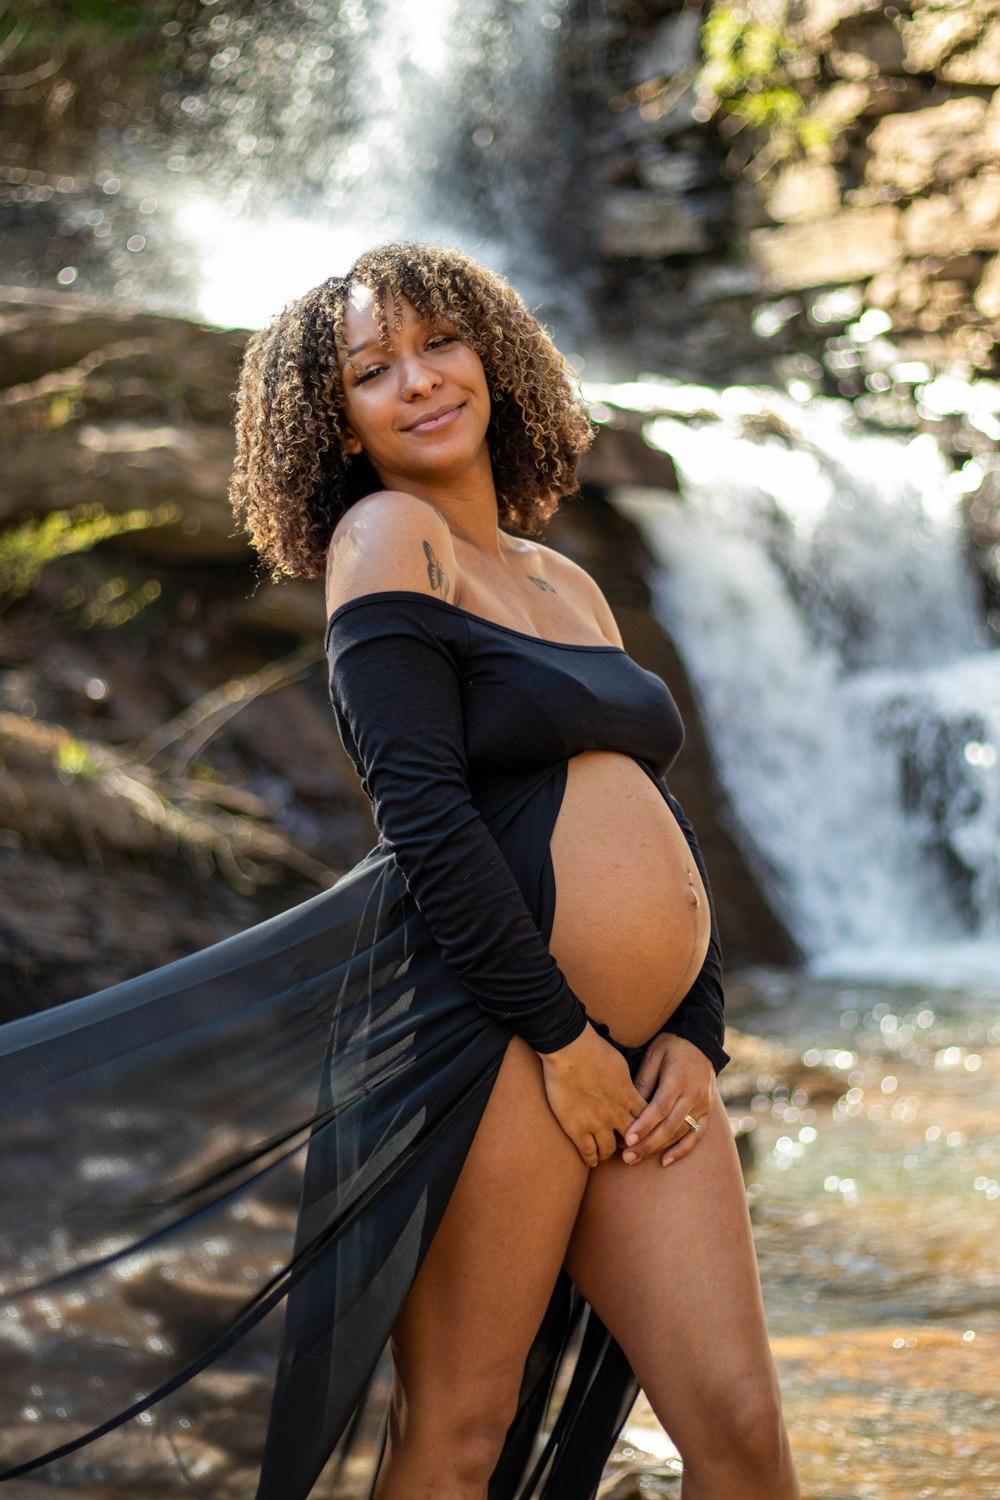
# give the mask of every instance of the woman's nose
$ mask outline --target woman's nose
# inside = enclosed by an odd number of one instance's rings
[[[400,373],[401,377],[401,390],[405,399],[426,394],[433,390],[440,382],[440,377],[429,362],[415,353],[401,361]]]

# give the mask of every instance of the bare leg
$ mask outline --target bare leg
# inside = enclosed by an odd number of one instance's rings
[[[628,1167],[616,1155],[591,1172],[566,1262],[573,1280],[623,1348],[657,1416],[684,1459],[683,1500],[798,1500],[799,1495],[781,1413],[777,1379],[768,1343],[745,1194],[736,1151],[723,1105],[717,1101],[696,1150],[664,1169],[657,1155]]]
[[[510,1043],[483,1118],[448,1208],[393,1333],[395,1375],[388,1447],[375,1491],[376,1500],[485,1500],[488,1482],[515,1411],[525,1361],[560,1270],[589,1172],[547,1106],[538,1056],[516,1036]]]

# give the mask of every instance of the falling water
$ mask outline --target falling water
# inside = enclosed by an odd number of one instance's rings
[[[299,0],[285,7],[253,0],[246,6],[202,7],[195,21],[167,23],[165,45],[172,60],[160,104],[168,134],[146,127],[102,133],[93,181],[60,186],[58,229],[75,264],[63,269],[60,283],[229,326],[258,326],[293,297],[347,266],[361,250],[395,237],[460,245],[511,279],[571,343],[586,325],[578,279],[596,255],[584,145],[559,59],[568,0]]]
[[[944,984],[995,978],[1000,966],[1000,655],[987,642],[973,570],[966,556],[959,507],[963,476],[952,472],[927,434],[907,441],[861,432],[843,403],[812,401],[807,408],[774,392],[698,390],[665,384],[594,389],[595,397],[653,412],[645,427],[647,441],[671,454],[683,479],[681,496],[621,492],[617,501],[637,518],[661,564],[656,607],[677,639],[694,680],[720,773],[738,824],[738,835],[817,973],[855,973]]]

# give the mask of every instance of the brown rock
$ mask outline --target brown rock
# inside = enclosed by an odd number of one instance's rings
[[[68,424],[49,432],[31,431],[8,434],[5,440],[5,483],[0,504],[2,518],[96,504],[111,512],[179,504],[184,514],[178,525],[133,535],[127,545],[140,552],[167,560],[235,561],[247,556],[246,541],[235,535],[226,495],[233,456],[233,433],[221,425],[117,421],[96,424]]]
[[[585,455],[580,468],[581,482],[601,486],[630,485],[675,491],[679,488],[675,465],[669,456],[650,447],[644,440],[640,431],[630,427],[609,424],[600,428],[590,451]]]
[[[290,785],[297,796],[309,800],[336,799],[365,800],[355,771],[348,761],[338,737],[332,712],[317,705],[299,686],[289,685],[250,704],[235,717],[227,734],[237,741],[245,752],[261,759]]]
[[[867,181],[876,186],[889,188],[899,195],[912,196],[932,184],[956,181],[966,176],[993,158],[996,146],[985,128],[988,110],[987,102],[973,95],[950,100],[936,107],[884,117],[868,136],[868,147],[872,154],[866,174]]]
[[[894,21],[879,13],[868,13],[848,20],[837,28],[834,35],[836,44],[827,55],[826,63],[834,74],[844,79],[859,80],[897,74],[904,71],[904,50],[902,37]]]
[[[836,214],[840,207],[840,189],[837,174],[833,167],[825,163],[806,160],[787,164],[778,174],[776,182],[767,199],[767,209],[772,218],[784,222],[802,222],[819,219],[826,219]]]
[[[0,436],[3,440],[5,485],[0,500],[0,518],[98,504],[110,512],[178,505],[183,515],[178,525],[134,535],[121,545],[167,561],[238,561],[247,556],[247,546],[234,532],[226,495],[233,456],[232,397],[245,335],[154,315],[97,309],[70,297],[61,302],[10,291],[0,294],[0,383],[9,387],[0,398]]]
[[[834,136],[841,134],[863,114],[870,102],[873,94],[872,84],[859,81],[843,81],[835,84],[817,98],[810,111],[810,118],[823,126]]]
[[[901,255],[898,241],[899,211],[891,206],[846,210],[832,218],[770,230],[756,230],[750,236],[750,251],[767,283],[776,291],[832,284],[839,284],[873,275],[896,263]]]
[[[994,18],[985,24],[981,33],[970,46],[959,46],[940,67],[941,76],[945,81],[958,84],[995,86],[1000,83],[1000,18]]]
[[[719,1091],[727,1106],[747,1105],[757,1093],[772,1094],[777,1088],[791,1093],[799,1089],[811,1100],[833,1101],[842,1094],[845,1086],[843,1076],[823,1065],[807,1065],[798,1051],[727,1025],[725,1046],[732,1060],[719,1079]]]
[[[898,299],[900,282],[898,270],[878,273],[867,285],[864,298],[866,306],[887,309],[895,306]]]
[[[680,200],[641,190],[608,192],[603,201],[600,231],[600,252],[610,258],[657,258],[703,252],[711,248],[709,238],[703,226]]]
[[[915,8],[912,20],[900,22],[906,66],[910,72],[934,73],[946,82],[978,86],[1000,84],[1000,17],[994,0],[971,0],[971,4],[956,0],[950,4],[946,1],[935,5]]]
[[[901,236],[904,247],[910,255],[952,255],[975,250],[1000,249],[1000,173],[990,171],[970,180],[958,183],[951,193],[934,195],[914,201],[902,214]]]
[[[988,263],[974,294],[974,305],[981,314],[992,321],[1000,320],[1000,254]]]
[[[290,579],[281,583],[265,583],[234,610],[232,617],[236,625],[264,634],[321,640],[326,620],[322,582]]]
[[[962,3],[952,5],[917,7],[911,21],[903,21],[900,28],[903,41],[906,69],[914,73],[934,73],[940,70],[944,62],[957,47],[975,43],[981,32],[982,22],[979,5]]]
[[[795,28],[796,38],[808,42],[815,43],[832,34],[837,27],[847,20],[860,16],[881,13],[883,0],[802,0],[801,9]]]
[[[192,379],[213,383],[217,395],[228,401],[247,334],[240,330],[224,330],[156,314],[121,311],[90,303],[80,297],[48,298],[20,288],[0,288],[0,386],[13,386],[36,380],[49,372],[75,366],[97,351],[129,341],[143,340],[159,349],[172,362],[177,379],[187,389]]]

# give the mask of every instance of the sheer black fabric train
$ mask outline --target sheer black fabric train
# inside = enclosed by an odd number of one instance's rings
[[[566,1044],[587,1020],[547,949],[555,906],[549,846],[571,756],[589,748],[635,757],[675,812],[708,887],[694,833],[662,778],[680,749],[683,727],[667,687],[618,648],[543,641],[416,592],[386,591],[348,602],[330,620],[331,693],[342,736],[376,809],[380,843],[329,891],[236,937],[111,989],[0,1028],[0,1343],[3,1353],[0,1476],[13,1500],[64,1491],[99,1500],[198,1494],[217,1500],[364,1500],[378,1460],[388,1381],[383,1348],[450,1195],[513,1029],[542,1052]],[[636,1389],[624,1357],[563,1275],[526,1365],[519,1410],[491,1487],[491,1500],[589,1500]],[[667,1026],[724,1066],[721,959],[713,909],[712,939],[702,972]]]

